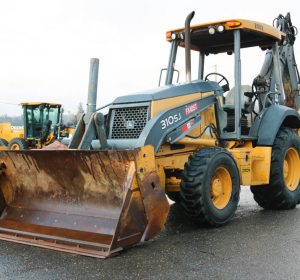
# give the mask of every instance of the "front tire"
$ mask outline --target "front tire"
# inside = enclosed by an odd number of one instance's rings
[[[11,150],[24,150],[28,149],[28,147],[26,141],[22,138],[14,138],[9,142],[8,147],[8,149]]]
[[[198,223],[207,223],[213,226],[219,226],[225,224],[231,219],[235,212],[239,201],[240,189],[240,180],[238,168],[232,155],[225,149],[217,147],[206,147],[195,152],[189,159],[182,174],[181,189],[181,204],[188,216]]]
[[[272,210],[281,209],[286,210],[295,208],[300,202],[300,186],[299,182],[300,176],[300,161],[299,157],[300,149],[300,137],[290,128],[281,128],[276,137],[272,150],[270,180],[268,185],[251,186],[251,190],[254,196],[255,201],[262,207],[265,209],[274,209]]]

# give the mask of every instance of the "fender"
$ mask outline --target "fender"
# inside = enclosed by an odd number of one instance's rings
[[[299,113],[295,110],[291,108],[285,106],[279,105],[271,105],[271,106],[262,111],[262,113],[256,118],[255,122],[250,131],[249,135],[258,139],[256,144],[259,146],[272,146],[276,137],[277,133],[281,126],[284,126],[296,129],[296,128],[300,128],[300,117]]]

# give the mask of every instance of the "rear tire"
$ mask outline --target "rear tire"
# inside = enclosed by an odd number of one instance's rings
[[[0,138],[0,146],[8,146],[8,141],[2,138]]]
[[[9,150],[24,150],[28,149],[28,147],[26,141],[22,138],[14,138],[9,142],[8,146]]]
[[[181,203],[187,215],[197,223],[207,223],[213,226],[219,226],[227,223],[232,217],[236,211],[239,200],[240,190],[240,180],[238,168],[232,155],[225,149],[217,147],[208,147],[196,151],[189,159],[182,174],[181,189]]]
[[[281,209],[286,210],[295,208],[300,202],[300,186],[299,182],[300,176],[300,162],[299,158],[300,150],[300,138],[291,128],[281,128],[278,133],[274,142],[272,153],[270,179],[269,185],[251,186],[251,190],[254,196],[255,201],[264,209]]]

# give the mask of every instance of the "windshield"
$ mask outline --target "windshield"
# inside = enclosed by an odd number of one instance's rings
[[[261,49],[257,47],[241,49],[241,72],[242,84],[251,86],[254,78],[258,75],[264,60],[265,56]],[[234,54],[230,55],[226,53],[220,53],[218,54],[211,54],[205,56],[204,68],[204,72],[203,79],[210,73],[216,72],[222,74],[228,79],[231,89],[234,85]],[[185,48],[178,48],[176,60],[175,65],[175,69],[179,70],[180,74],[178,83],[185,83]],[[199,56],[199,52],[191,51],[191,66],[192,80],[197,80],[198,78]],[[176,84],[177,80],[177,73],[174,73],[172,84]],[[210,80],[219,82],[220,78],[212,76],[211,75]]]
[[[52,108],[54,107],[48,107],[44,108],[44,122],[51,121],[51,125],[52,127],[57,124],[59,123],[59,109],[58,107]]]
[[[44,137],[44,135],[49,133],[54,132],[55,126],[59,123],[59,119],[60,107],[58,106],[53,107],[47,104],[43,105],[29,106],[25,107],[25,113],[26,121],[25,125],[26,129],[26,138],[37,138],[39,139]]]

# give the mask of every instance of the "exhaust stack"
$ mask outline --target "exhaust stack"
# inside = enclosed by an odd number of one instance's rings
[[[190,24],[195,14],[195,13],[193,10],[187,17],[185,23],[185,36],[184,34],[185,42],[185,52],[186,70],[186,82],[191,82],[191,56],[190,37]]]
[[[84,135],[87,135],[88,130],[90,121],[93,114],[96,112],[97,94],[98,79],[99,59],[97,58],[91,58],[90,61],[89,80],[86,113],[82,114],[78,122],[73,136],[67,148],[74,149],[78,149],[82,148],[82,142]],[[92,139],[95,136],[90,133],[88,134],[92,135]]]
[[[97,58],[91,58],[90,61],[89,83],[88,91],[87,108],[87,113],[94,113],[96,110],[97,95],[98,75],[99,63],[99,59]]]

